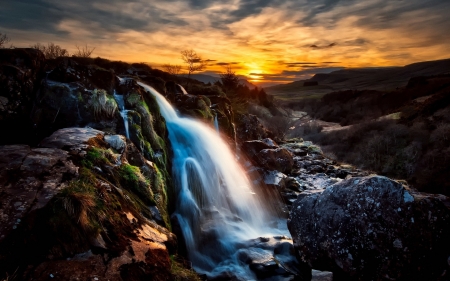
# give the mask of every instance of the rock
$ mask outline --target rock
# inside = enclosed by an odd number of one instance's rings
[[[36,141],[35,132],[29,117],[32,109],[36,91],[40,85],[40,81],[45,74],[43,70],[45,63],[45,58],[42,52],[34,49],[24,48],[17,48],[15,49],[0,49],[0,136],[0,144],[10,144],[19,143],[34,144]]]
[[[59,130],[55,132],[49,137],[43,140],[40,144],[41,147],[58,148],[67,148],[71,150],[84,148],[88,143],[91,139],[100,138],[102,141],[104,134],[104,132],[90,128],[65,128]]]
[[[331,272],[315,270],[313,268],[312,273],[312,277],[311,281],[333,281],[333,273]]]
[[[270,170],[275,170],[279,171],[283,173],[290,173],[293,167],[294,163],[292,155],[287,149],[283,148],[277,148],[275,149],[264,149],[256,154],[257,163],[264,168]]]
[[[324,190],[302,192],[292,207],[287,226],[293,237],[295,248],[299,257],[313,267],[331,271],[344,280],[434,280],[442,274],[447,265],[447,259],[450,255],[450,211],[444,204],[447,197],[413,192],[404,188],[401,184],[380,175],[360,178],[351,178],[328,187]]]
[[[103,132],[90,128],[66,128],[57,131],[40,143],[41,147],[33,148],[23,145],[0,146],[0,279],[17,270],[17,280],[47,280],[51,274],[55,278],[63,280],[91,279],[106,280],[140,280],[144,279],[173,280],[169,254],[176,254],[177,240],[173,234],[150,219],[166,226],[167,205],[165,176],[157,165],[145,159],[138,153],[143,166],[132,166],[128,164],[126,153],[134,147],[131,142],[126,148],[123,136],[106,136],[109,142],[123,152],[119,164],[115,161],[116,155],[110,151]],[[141,195],[147,191],[148,198]]]
[[[105,141],[114,149],[118,152],[121,153],[125,150],[126,144],[126,139],[124,136],[120,135],[108,135],[104,137]]]
[[[250,114],[237,114],[235,119],[236,123],[236,137],[239,142],[242,142],[252,140],[258,140],[270,137],[272,137],[270,132],[266,130],[259,120],[258,120],[257,116]]]
[[[274,141],[268,138],[267,138],[263,140],[256,140],[246,141],[242,143],[242,150],[246,155],[248,157],[251,159],[256,160],[256,156],[261,150],[266,149],[274,149],[278,148],[278,147]]]
[[[43,208],[62,188],[66,187],[66,182],[78,175],[78,169],[69,158],[67,151],[55,148],[36,148],[32,149],[24,145],[12,145],[10,146],[0,146],[0,234],[0,242],[8,235],[11,230],[16,229],[25,216],[31,211]]]

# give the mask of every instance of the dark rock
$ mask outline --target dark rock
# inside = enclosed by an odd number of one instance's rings
[[[436,280],[447,266],[447,259],[450,255],[450,246],[448,238],[450,234],[450,211],[444,204],[446,197],[412,192],[396,182],[380,176],[352,178],[318,191],[306,191],[300,194],[291,211],[288,222],[289,230],[293,236],[295,248],[301,260],[309,263],[312,267],[335,272],[335,277],[345,280]]]
[[[18,48],[16,49],[0,49],[0,136],[0,144],[11,144],[18,143],[35,144],[36,140],[35,130],[32,123],[29,118],[36,92],[40,85],[40,81],[45,74],[43,70],[45,62],[45,58],[41,51],[33,49],[26,49]]]
[[[263,140],[258,140],[246,141],[242,143],[242,150],[246,155],[248,157],[251,159],[256,160],[256,156],[261,150],[266,149],[274,149],[278,147],[274,141],[268,138]]]
[[[41,147],[57,148],[61,148],[76,149],[85,148],[89,141],[93,139],[100,139],[101,142],[103,140],[104,132],[90,128],[65,128],[57,131],[49,137],[43,140],[40,144]]]
[[[267,131],[255,115],[247,114],[237,114],[235,119],[236,123],[236,137],[239,142],[247,141],[252,140],[258,140],[266,138],[271,137],[271,132]]]
[[[264,168],[270,170],[275,170],[279,171],[283,173],[288,173],[292,170],[294,163],[292,155],[287,149],[283,148],[278,148],[274,149],[264,149],[257,153],[256,158],[259,165]]]

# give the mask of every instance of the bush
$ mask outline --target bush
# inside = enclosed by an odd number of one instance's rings
[[[60,46],[50,42],[46,46],[39,43],[34,44],[36,45],[30,46],[33,48],[41,51],[47,59],[55,59],[59,57],[62,57],[69,56],[69,52],[65,49],[61,48]]]

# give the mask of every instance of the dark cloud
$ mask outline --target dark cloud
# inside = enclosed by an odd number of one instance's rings
[[[67,33],[60,30],[59,25],[63,20],[72,20],[81,23],[91,31],[98,31],[97,38],[101,33],[113,32],[117,32],[125,30],[156,31],[163,27],[169,25],[178,26],[189,25],[184,19],[180,18],[174,13],[168,12],[138,1],[108,0],[81,0],[75,1],[43,0],[33,0],[7,1],[1,0],[2,11],[0,18],[0,26],[11,29],[29,30],[62,35]],[[128,11],[126,12],[119,9],[114,9],[115,5],[126,5],[128,4],[134,4],[138,7],[145,7],[145,10]]]
[[[219,62],[214,65],[222,66],[235,65],[240,64],[237,62]]]
[[[304,65],[313,65],[318,63],[310,62],[284,62],[284,64],[289,65],[298,65],[296,66],[301,65],[299,66]]]
[[[312,75],[320,73],[329,73],[335,71],[344,69],[346,67],[320,67],[322,68],[318,68],[299,70],[298,71],[284,70],[282,73],[282,75],[293,76],[299,76]]]
[[[314,44],[309,47],[316,50],[321,49],[326,49],[331,48],[337,45],[337,43],[333,43],[335,42],[331,43],[327,45],[323,46],[319,46],[315,44]]]

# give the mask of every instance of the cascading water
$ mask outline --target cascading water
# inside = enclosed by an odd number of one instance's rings
[[[238,262],[235,254],[244,241],[269,234],[287,234],[286,230],[279,230],[268,227],[272,218],[268,211],[269,207],[263,207],[257,196],[252,190],[249,182],[245,174],[236,161],[233,153],[227,145],[214,130],[201,122],[186,118],[179,117],[175,111],[165,98],[151,87],[139,82],[142,87],[155,96],[167,125],[170,140],[174,152],[173,167],[173,174],[177,196],[176,215],[181,227],[190,259],[196,271],[212,276],[225,271],[231,271],[247,280],[255,279],[253,273]]]
[[[214,126],[218,134],[219,133],[220,133],[219,127],[217,113],[214,118]]]
[[[115,89],[113,95],[118,105],[120,112],[121,115],[124,121],[124,126],[127,139],[128,137],[129,139],[129,133],[128,114],[128,110],[125,109],[125,106],[124,99],[123,95],[117,95]]]

